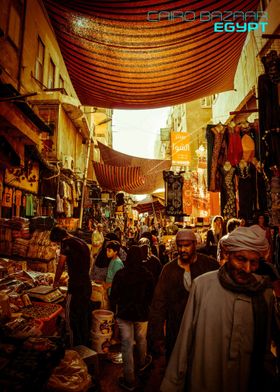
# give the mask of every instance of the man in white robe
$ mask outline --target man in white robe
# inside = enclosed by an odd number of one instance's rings
[[[160,390],[164,392],[255,392],[262,391],[268,392],[264,385],[264,367],[265,359],[270,351],[270,333],[273,309],[278,309],[274,306],[278,300],[264,277],[256,274],[261,256],[267,252],[269,246],[264,234],[256,225],[251,227],[241,227],[229,234],[223,245],[228,251],[228,261],[217,271],[209,272],[200,276],[194,280],[189,299],[185,310],[180,329]]]

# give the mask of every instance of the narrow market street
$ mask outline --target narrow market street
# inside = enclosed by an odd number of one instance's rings
[[[0,23],[0,392],[280,392],[280,0],[227,1],[95,0],[60,1],[54,0],[6,0],[1,2]]]

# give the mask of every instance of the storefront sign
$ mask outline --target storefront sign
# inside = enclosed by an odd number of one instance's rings
[[[171,136],[172,156],[172,165],[175,166],[187,166],[189,165],[191,156],[190,155],[190,134],[186,132],[171,132]]]

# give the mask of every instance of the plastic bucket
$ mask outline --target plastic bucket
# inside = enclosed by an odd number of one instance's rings
[[[112,333],[106,334],[101,334],[92,332],[91,335],[91,348],[98,353],[103,354],[108,353],[110,345],[110,341],[112,336]]]
[[[101,309],[97,309],[99,310],[94,310],[92,313],[92,332],[99,334],[112,334],[114,321],[113,323],[114,314],[112,311]]]
[[[106,309],[106,310],[110,308],[108,296],[107,291],[104,287],[102,283],[99,283],[95,281],[93,281],[92,284],[92,291],[91,300],[94,302],[100,302],[100,305],[101,309]]]

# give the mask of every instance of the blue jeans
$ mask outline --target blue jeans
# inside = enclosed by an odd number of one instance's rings
[[[145,361],[147,349],[147,341],[146,339],[148,322],[133,322],[117,318],[117,321],[119,326],[121,337],[121,346],[123,363],[124,379],[129,383],[135,383],[134,358],[133,353],[134,343],[136,341],[136,350],[139,368],[145,365]]]

